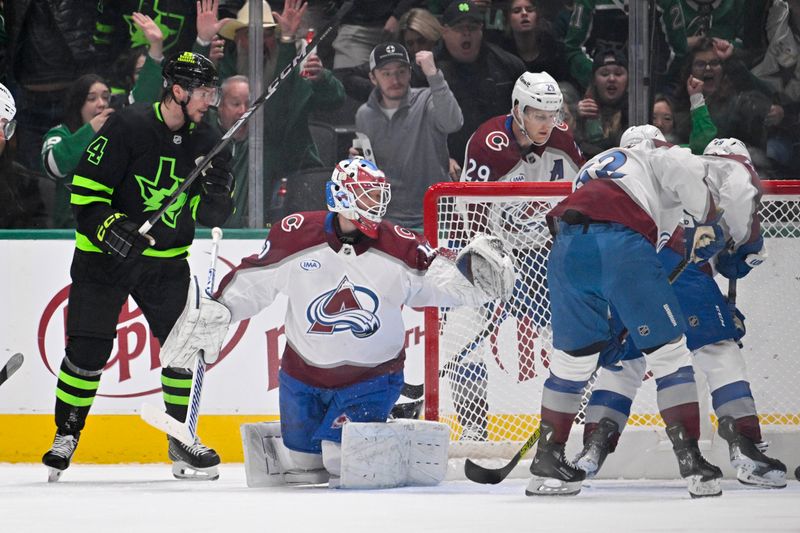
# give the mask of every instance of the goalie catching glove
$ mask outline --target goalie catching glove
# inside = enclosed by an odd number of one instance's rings
[[[685,212],[682,224],[684,232],[685,258],[688,262],[702,263],[706,262],[723,249],[725,244],[723,231],[719,224],[723,212],[720,208],[714,218],[703,223],[698,222],[694,217]]]
[[[503,249],[502,243],[499,238],[493,236],[479,235],[464,247],[459,253],[456,259],[456,265],[459,271],[476,287],[490,296],[505,299],[510,298],[514,288],[515,276],[513,262]]]
[[[212,364],[217,361],[231,320],[231,313],[224,305],[212,299],[202,296],[202,292],[196,277],[192,277],[185,307],[172,329],[160,353],[161,367],[188,368],[193,368],[196,356],[201,355],[207,364]]]

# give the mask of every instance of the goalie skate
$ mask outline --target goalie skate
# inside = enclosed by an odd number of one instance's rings
[[[608,418],[602,418],[594,431],[587,440],[582,450],[574,460],[575,466],[586,472],[586,478],[590,479],[594,477],[602,466],[607,457],[610,452],[612,436],[619,434],[619,427],[617,423]]]
[[[731,465],[737,469],[737,478],[742,484],[756,486],[764,488],[786,488],[786,466],[780,461],[765,455],[766,443],[755,443],[750,439],[736,431],[735,420],[731,417],[722,417],[719,422],[719,435],[728,442]]]
[[[219,478],[218,466],[220,463],[220,459],[216,451],[202,444],[199,439],[195,437],[195,443],[189,447],[172,437],[168,437],[169,442],[168,455],[173,462],[172,469],[173,476],[177,479],[202,480],[215,480]]]
[[[688,437],[682,425],[675,425],[667,427],[666,432],[673,446],[673,450],[677,458],[681,477],[687,480],[688,490],[692,498],[713,497],[722,495],[719,480],[722,476],[721,470],[716,466],[707,462],[700,451],[696,440]]]
[[[60,478],[62,474],[69,466],[73,455],[77,446],[80,434],[76,435],[67,435],[57,432],[51,449],[46,452],[42,459],[43,464],[48,467],[48,482],[57,482]]]
[[[568,496],[577,495],[581,489],[581,483],[585,478],[585,472],[568,461],[564,454],[565,445],[551,442],[554,432],[552,427],[546,423],[541,423],[541,438],[534,458],[531,464],[530,470],[534,477],[530,481],[525,491],[526,496]]]

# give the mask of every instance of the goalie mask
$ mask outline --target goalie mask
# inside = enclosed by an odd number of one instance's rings
[[[549,138],[549,132],[543,140],[534,141],[535,132],[528,132],[523,117],[527,108],[532,108],[541,112],[542,118],[547,120],[550,133],[553,127],[561,126],[563,119],[562,108],[563,96],[556,80],[546,72],[537,73],[525,72],[517,79],[512,92],[512,115],[519,128],[532,143],[538,146],[545,144]],[[530,120],[537,121],[529,117]]]
[[[734,138],[715,138],[706,146],[703,152],[703,155],[738,155],[743,156],[750,160],[751,158],[750,154],[744,143],[738,139]]]
[[[359,157],[340,161],[332,173],[331,179],[326,185],[326,198],[329,211],[342,214],[346,218],[352,221],[361,232],[371,238],[377,238],[379,225],[386,212],[387,207],[391,198],[391,189],[385,175],[374,163]]]
[[[619,146],[625,148],[629,148],[636,145],[645,140],[658,140],[666,143],[666,139],[660,129],[655,126],[648,124],[643,125],[633,126],[626,129],[621,136]]]

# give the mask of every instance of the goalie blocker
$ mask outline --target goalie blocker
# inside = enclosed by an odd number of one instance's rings
[[[242,425],[241,429],[245,459],[246,478],[248,487],[278,486],[288,484],[317,484],[329,481],[330,488],[374,489],[407,486],[430,486],[438,484],[445,478],[448,461],[449,428],[443,423],[414,420],[394,420],[387,423],[366,423],[350,422],[343,426],[341,445],[323,440],[322,455],[290,451],[282,442],[279,421]]]

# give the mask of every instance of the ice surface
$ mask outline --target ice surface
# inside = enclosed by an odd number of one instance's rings
[[[495,486],[485,486],[466,481],[448,481],[434,488],[408,488],[374,491],[350,491],[313,487],[266,489],[247,489],[242,465],[222,465],[219,481],[179,481],[172,478],[169,465],[72,465],[57,484],[46,483],[46,469],[41,465],[1,464],[0,469],[0,533],[189,532],[270,532],[415,533],[419,532],[498,533],[521,532],[682,532],[710,531],[731,532],[800,532],[800,483],[792,479],[784,490],[753,490],[731,480],[723,481],[723,497],[691,500],[682,481],[594,481],[576,497],[526,497],[523,493],[527,481],[513,478]]]

